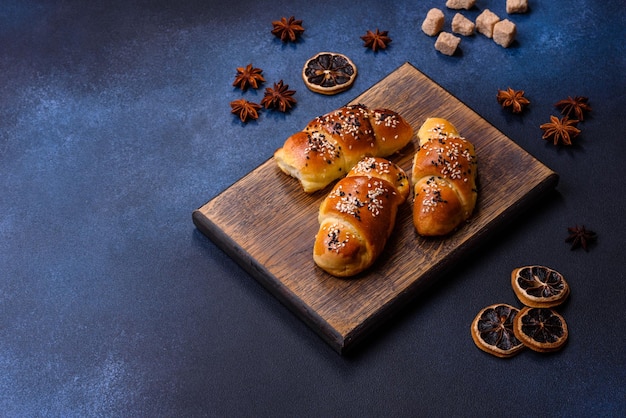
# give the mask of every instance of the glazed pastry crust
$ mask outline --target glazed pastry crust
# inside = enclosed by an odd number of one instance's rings
[[[424,236],[440,236],[449,234],[470,217],[476,204],[477,196],[476,176],[477,168],[475,149],[471,143],[459,135],[456,129],[449,121],[438,118],[429,118],[422,126],[418,132],[420,147],[414,156],[412,174],[412,182],[414,186],[413,221],[417,232]]]
[[[370,109],[363,105],[354,105],[344,107],[316,118],[309,122],[303,130],[292,135],[285,141],[284,145],[275,152],[274,158],[279,168],[285,173],[299,180],[304,191],[308,193],[323,189],[334,181],[346,175],[354,165],[364,157],[371,156],[387,157],[405,147],[413,137],[413,128],[397,113],[388,109]]]
[[[382,158],[365,157],[346,176],[338,182],[320,205],[319,216],[320,227],[314,243],[313,256],[315,263],[325,271],[335,276],[342,277],[354,276],[370,267],[382,252],[393,230],[398,208],[407,198],[410,193],[410,187],[407,175],[399,166]]]

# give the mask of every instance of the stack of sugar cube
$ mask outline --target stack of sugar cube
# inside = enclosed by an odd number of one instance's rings
[[[451,25],[452,33],[443,31],[445,20],[444,12],[437,8],[430,8],[422,24],[422,31],[429,36],[438,36],[434,47],[440,52],[446,55],[453,55],[461,42],[461,38],[452,34],[456,33],[465,36],[470,36],[477,32],[489,38],[502,47],[507,48],[513,43],[517,34],[517,28],[514,22],[507,19],[502,19],[488,9],[483,10],[477,17],[475,23],[460,13],[455,14]],[[507,14],[524,13],[528,11],[528,0],[506,0],[506,10]],[[464,9],[469,10],[475,6],[477,0],[446,0],[446,8],[458,10]]]

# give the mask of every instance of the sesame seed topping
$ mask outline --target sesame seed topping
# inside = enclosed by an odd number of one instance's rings
[[[374,217],[379,215],[380,211],[384,206],[383,201],[379,197],[384,195],[388,193],[387,187],[386,189],[383,183],[379,181],[375,181],[373,184],[373,189],[371,184],[367,184],[370,189],[367,194],[368,200],[368,209]]]
[[[346,232],[344,241],[339,239],[341,232],[340,225],[336,223],[328,227],[328,232],[327,237],[329,238],[327,241],[327,247],[328,251],[333,251],[337,253],[348,243],[350,238],[350,234]]]
[[[422,205],[421,209],[422,213],[427,213],[435,211],[435,208],[441,203],[447,203],[447,201],[442,198],[441,193],[441,180],[434,177],[430,177],[426,182],[426,186],[422,187],[422,191],[424,195],[421,201]],[[419,193],[415,196],[415,200],[418,200]]]
[[[385,205],[382,197],[389,194],[395,194],[395,192],[389,190],[381,180],[372,179],[367,185],[368,189],[365,198],[361,199],[357,195],[344,191],[343,187],[340,183],[336,189],[329,194],[329,198],[338,198],[334,208],[340,212],[354,216],[356,219],[361,220],[361,212],[362,208],[366,208],[373,217],[378,216]]]
[[[317,153],[323,158],[328,159],[335,159],[339,157],[339,151],[335,145],[328,140],[326,136],[320,132],[315,131],[313,132],[307,133],[307,145],[305,148],[305,153],[308,154],[312,152]]]
[[[334,191],[329,194],[329,197],[333,198],[335,197],[339,197],[335,207],[339,212],[349,214],[353,216],[358,219],[360,219],[360,210],[365,204],[358,197],[344,191],[342,185],[339,185]]]
[[[399,119],[396,114],[379,111],[374,111],[374,123],[377,125],[383,125],[389,127],[396,128],[399,123]]]
[[[380,173],[389,174],[391,166],[389,162],[383,161],[378,161],[373,157],[366,157],[359,161],[356,166],[355,169],[358,173],[362,173],[366,175],[371,176],[372,170],[376,170]]]
[[[475,164],[475,158],[471,152],[467,141],[463,138],[458,138],[462,142],[452,141],[448,141],[450,137],[446,134],[441,134],[436,141],[430,141],[422,145],[422,149],[424,149],[427,157],[432,151],[437,153],[437,160],[431,163],[438,168],[441,176],[445,178],[455,179],[462,179],[467,180],[466,174],[471,173],[471,169],[464,171],[464,164],[469,163],[470,165]]]

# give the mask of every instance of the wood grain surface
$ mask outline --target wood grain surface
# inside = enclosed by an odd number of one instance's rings
[[[312,249],[318,226],[318,207],[331,187],[310,195],[304,194],[296,180],[282,173],[271,158],[194,212],[192,218],[196,227],[227,253],[341,354],[353,348],[434,280],[441,278],[443,269],[462,260],[462,256],[478,246],[495,228],[512,219],[544,193],[557,185],[558,175],[527,153],[493,126],[409,63],[405,63],[351,102],[392,109],[400,113],[417,130],[427,117],[442,117],[451,121],[461,134],[476,145],[479,195],[476,209],[471,219],[453,234],[445,238],[421,238],[414,230],[411,217],[412,197],[399,211],[395,229],[384,252],[372,268],[356,278],[340,279],[329,275],[315,265],[312,258]],[[417,142],[415,137],[413,142],[390,158],[410,173]],[[294,132],[305,127],[294,127]]]

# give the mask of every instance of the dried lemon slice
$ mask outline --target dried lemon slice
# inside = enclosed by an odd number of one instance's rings
[[[357,69],[353,62],[346,56],[342,54],[329,52],[320,52],[308,60],[305,64],[302,71],[302,75],[305,85],[311,90],[315,92],[328,95],[332,95],[346,90],[351,87],[357,75]]]
[[[526,346],[535,351],[542,352],[548,352],[555,351],[561,348],[568,338],[568,330],[564,318],[551,308],[543,308],[523,307],[516,316],[513,322],[513,330],[517,338]]]
[[[483,308],[477,315],[473,321],[471,327],[471,331],[472,337],[477,347],[486,352],[494,355],[498,357],[510,357],[518,353],[524,346],[515,335],[513,331],[513,322],[519,311],[518,309],[507,304],[500,303]]]
[[[514,269],[511,274],[511,284],[516,295],[524,305],[532,307],[554,307],[560,305],[568,296],[570,292],[569,286],[562,274],[550,268],[543,266],[534,265]]]

